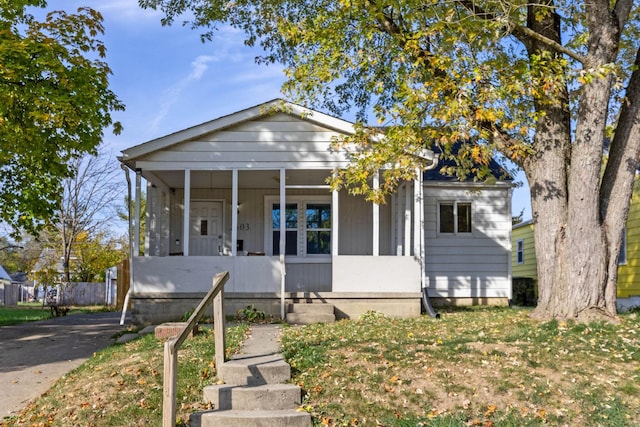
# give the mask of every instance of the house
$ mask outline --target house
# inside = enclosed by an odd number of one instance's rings
[[[4,305],[6,304],[5,297],[5,291],[9,286],[11,283],[11,278],[4,268],[0,265],[0,305]]]
[[[130,297],[133,322],[143,324],[176,319],[191,309],[209,288],[215,272],[230,271],[230,279],[225,288],[225,312],[231,313],[250,304],[270,314],[286,316],[287,302],[320,302],[333,304],[337,318],[353,317],[372,309],[394,316],[419,316],[423,289],[435,300],[465,303],[506,303],[511,297],[510,255],[511,249],[511,182],[501,181],[491,184],[431,180],[432,175],[419,173],[417,180],[405,182],[382,204],[373,204],[343,191],[331,191],[326,181],[334,169],[348,166],[350,153],[331,149],[332,139],[355,132],[352,123],[281,100],[274,100],[123,150],[120,159],[123,169],[135,172],[135,181],[126,176],[136,200],[141,200],[142,186],[146,187],[146,233],[142,249],[139,223],[134,225],[132,254],[145,253],[131,258]],[[437,156],[427,149],[423,154],[428,169],[437,167]],[[141,218],[138,211],[131,218]]]
[[[513,297],[514,304],[519,305],[535,305],[537,300],[537,264],[533,234],[533,224],[531,220],[527,220],[513,226],[512,235],[512,246],[513,248],[512,257]]]
[[[619,258],[617,289],[617,306],[619,311],[624,311],[634,307],[640,307],[640,192],[636,184],[632,198]],[[530,295],[529,289],[537,290],[537,269],[534,239],[534,226],[531,220],[513,226],[512,237],[514,250],[512,259],[514,298],[520,293]]]

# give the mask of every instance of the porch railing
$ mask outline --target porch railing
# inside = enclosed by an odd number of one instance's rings
[[[225,324],[223,303],[224,299],[224,286],[229,278],[229,272],[225,271],[214,275],[212,288],[204,297],[188,320],[186,325],[178,336],[168,339],[164,345],[164,367],[163,390],[163,427],[174,427],[176,423],[177,368],[178,364],[178,350],[204,313],[204,309],[213,301],[214,340],[216,369],[220,369],[225,360]]]

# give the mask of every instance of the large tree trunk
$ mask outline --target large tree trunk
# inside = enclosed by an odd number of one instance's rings
[[[540,114],[533,146],[535,154],[523,164],[531,188],[536,250],[538,265],[539,298],[534,317],[544,319],[554,318],[584,321],[616,317],[615,293],[608,284],[610,273],[619,253],[619,239],[611,237],[620,237],[624,222],[616,224],[606,221],[602,214],[602,199],[600,191],[607,109],[601,102],[609,99],[611,77],[597,77],[583,86],[579,105],[573,143],[571,137],[568,90],[564,87],[556,90],[554,103],[544,99],[537,100],[536,109]],[[599,25],[599,31],[591,33],[590,48],[585,65],[586,69],[594,70],[614,60],[616,52],[616,40],[615,25],[607,25],[608,16],[592,6],[592,29]],[[538,19],[535,6],[530,8],[529,27],[559,43],[561,39],[557,17],[549,13],[545,19]],[[534,40],[528,47],[530,55],[545,51],[545,45]],[[629,197],[616,201],[628,207]],[[634,179],[627,176],[623,181]]]

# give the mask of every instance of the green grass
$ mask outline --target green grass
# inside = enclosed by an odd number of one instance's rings
[[[10,307],[0,306],[0,326],[14,325],[27,322],[47,319],[51,318],[51,313],[48,307],[42,307],[42,305],[35,306],[22,306],[20,305],[16,307]]]
[[[0,306],[0,326],[4,326],[15,325],[27,322],[50,319],[52,317],[50,308],[39,303],[32,303],[24,304],[20,303],[17,307],[12,307]],[[108,310],[108,308],[101,306],[91,306],[89,307],[71,307],[70,311],[67,315]]]
[[[441,310],[442,318],[393,319],[374,313],[368,313],[358,320],[283,329],[282,350],[292,367],[292,381],[303,388],[303,409],[311,413],[314,426],[459,427],[473,426],[506,427],[561,425],[593,427],[600,426],[640,426],[640,313],[623,315],[617,324],[594,323],[588,325],[554,321],[541,323],[531,320],[528,310],[501,308]],[[162,344],[151,335],[126,344],[114,346],[98,353],[80,368],[67,375],[19,416],[7,421],[6,425],[17,426],[153,426],[160,425],[162,389]],[[212,331],[207,331],[187,341],[180,351],[178,382],[178,425],[184,425],[190,413],[203,409],[202,386],[216,381],[213,354]],[[230,347],[237,348],[246,331],[246,325],[229,330]]]
[[[443,311],[441,321],[425,317],[414,319],[391,319],[371,312],[359,320],[287,329],[282,341],[285,354],[292,366],[293,380],[304,389],[304,408],[312,414],[314,425],[343,426],[540,426],[544,425],[627,426],[640,425],[640,333],[636,332],[640,322],[637,314],[622,315],[618,324],[595,323],[588,325],[554,321],[539,323],[529,318],[530,311],[504,308],[475,308]]]

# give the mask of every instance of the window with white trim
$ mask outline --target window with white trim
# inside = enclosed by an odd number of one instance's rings
[[[518,239],[516,243],[517,264],[523,264],[524,262],[524,239]]]
[[[332,236],[331,217],[331,205],[330,198],[313,196],[301,196],[297,198],[288,198],[285,210],[285,255],[294,256],[322,256],[331,254],[331,240]],[[278,255],[280,251],[280,217],[282,213],[278,201],[267,199],[267,212],[271,213],[269,223],[267,247],[271,248],[271,255]]]
[[[458,202],[444,201],[439,203],[439,232],[445,234],[472,233],[472,206],[471,202]]]

